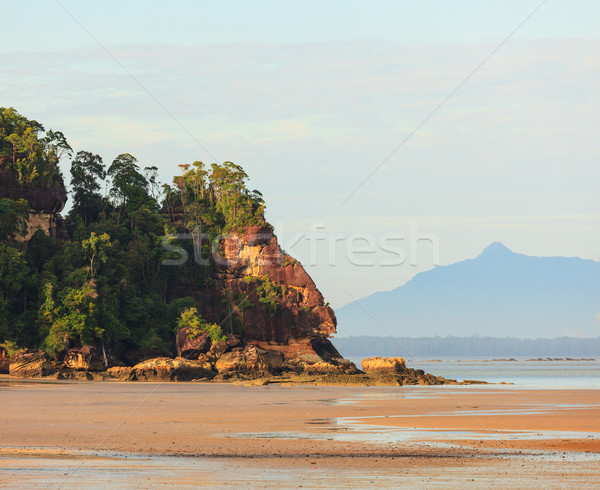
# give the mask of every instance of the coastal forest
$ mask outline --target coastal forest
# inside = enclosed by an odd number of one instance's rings
[[[213,338],[223,338],[231,332],[200,317],[191,297],[170,298],[169,293],[175,286],[200,290],[211,285],[211,261],[189,259],[177,267],[164,266],[166,261],[179,259],[181,255],[175,252],[175,245],[187,251],[189,257],[208,257],[215,240],[220,234],[235,232],[249,226],[269,226],[265,221],[265,204],[259,191],[248,189],[248,176],[242,167],[231,162],[207,165],[199,161],[181,165],[171,184],[160,184],[156,166],[146,166],[129,153],[121,153],[109,162],[90,151],[73,151],[63,133],[45,129],[43,125],[20,114],[14,108],[0,108],[0,257],[0,343],[10,352],[24,347],[41,348],[53,356],[73,347],[92,343],[112,352],[142,349],[173,353],[177,328],[189,326],[206,330]],[[27,237],[30,221],[41,213],[55,214],[56,209],[33,209],[31,203],[19,196],[53,196],[65,192],[65,179],[59,167],[61,161],[70,161],[67,194],[71,205],[64,219],[59,216],[54,237],[40,230]],[[200,241],[194,238],[201,232],[210,238]]]

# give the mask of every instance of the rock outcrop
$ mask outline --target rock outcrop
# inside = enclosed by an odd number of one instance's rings
[[[30,188],[24,188],[17,185],[13,172],[6,170],[0,170],[0,199],[5,198],[13,200],[26,199],[30,204],[30,213],[26,235],[17,239],[27,242],[37,230],[42,230],[46,234],[54,238],[61,238],[66,236],[66,224],[59,214],[63,209],[67,200],[67,193],[61,177],[56,177],[53,188],[48,189]]]
[[[281,352],[264,350],[254,345],[249,345],[242,349],[238,347],[233,350],[222,355],[215,363],[215,368],[219,374],[230,373],[237,373],[249,374],[253,373],[265,375],[280,372],[284,365],[284,357]]]
[[[362,369],[366,374],[378,376],[396,374],[405,370],[406,368],[404,358],[400,357],[387,358],[383,357],[373,357],[362,360]]]
[[[16,352],[10,359],[9,372],[11,376],[19,377],[36,378],[47,376],[53,373],[53,367],[50,359],[44,351],[36,349],[29,349]]]
[[[63,361],[66,366],[74,370],[87,371],[102,371],[105,367],[102,360],[97,353],[95,347],[88,345],[86,345],[79,348],[73,348],[68,350]]]
[[[211,379],[215,376],[210,365],[198,360],[191,360],[178,357],[174,359],[165,357],[161,357],[142,362],[134,366],[130,371],[128,375],[132,380],[147,381],[189,381],[199,379]]]
[[[279,368],[279,360],[274,366],[272,360],[281,358],[281,363],[293,362],[287,366],[296,370],[300,362],[306,365],[329,363],[334,371],[348,365],[328,339],[336,330],[336,319],[333,310],[325,303],[322,295],[300,263],[282,251],[271,228],[254,226],[246,228],[243,232],[226,236],[220,241],[219,255],[213,257],[213,283],[210,288],[199,290],[184,289],[173,291],[173,298],[190,296],[196,300],[199,312],[206,321],[224,326],[236,324],[241,332],[243,349],[234,351],[232,346],[225,350],[231,352],[218,364],[217,371],[250,371],[255,368],[271,372]],[[179,356],[189,354],[191,358],[206,351],[207,339],[202,336],[190,338],[189,332],[180,330],[177,336]]]
[[[210,335],[206,332],[199,332],[191,328],[185,327],[187,328],[181,328],[177,331],[176,338],[176,346],[179,357],[184,357],[190,359],[195,359],[201,354],[207,352],[211,345]]]

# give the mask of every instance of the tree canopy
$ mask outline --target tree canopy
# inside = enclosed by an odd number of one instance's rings
[[[72,150],[62,132],[51,130],[46,131],[40,123],[22,116],[13,108],[0,108],[0,168],[14,172],[17,182],[21,187],[50,189],[63,186],[62,177],[58,164],[61,158],[71,154]]]
[[[102,344],[109,354],[134,349],[152,349],[168,353],[175,350],[175,330],[184,324],[209,333],[214,340],[221,340],[226,336],[218,325],[208,323],[198,315],[197,303],[191,298],[172,296],[170,292],[176,289],[199,291],[212,285],[212,263],[189,260],[177,268],[163,266],[164,260],[173,258],[173,253],[165,244],[165,239],[183,248],[192,257],[198,243],[176,238],[199,228],[212,237],[249,226],[266,226],[262,194],[248,189],[248,176],[241,166],[230,162],[208,164],[198,161],[180,166],[181,172],[170,185],[159,182],[157,165],[144,166],[130,153],[121,153],[106,167],[101,156],[88,151],[78,151],[71,159],[70,195],[72,207],[66,219],[68,236],[55,241],[38,231],[26,245],[15,240],[26,233],[30,210],[27,202],[0,198],[0,340],[24,347],[41,347],[54,354],[85,343]],[[63,133],[44,129],[42,125],[19,114],[13,109],[1,108],[0,113],[0,170],[12,172],[18,185],[28,188],[50,188],[63,182],[57,165],[60,159],[72,153]],[[203,243],[201,253],[206,256],[208,244]],[[227,333],[234,332],[230,324]]]

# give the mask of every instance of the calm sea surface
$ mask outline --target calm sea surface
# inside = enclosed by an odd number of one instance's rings
[[[600,388],[600,359],[588,360],[533,361],[518,357],[514,360],[493,360],[470,357],[466,358],[442,358],[435,360],[428,358],[406,358],[407,367],[423,370],[434,375],[457,380],[472,379],[496,383],[503,382],[529,388]],[[360,368],[362,358],[349,358]]]

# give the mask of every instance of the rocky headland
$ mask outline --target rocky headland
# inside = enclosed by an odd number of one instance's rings
[[[207,322],[223,324],[231,320],[238,322],[240,334],[230,334],[224,340],[213,341],[208,332],[186,327],[179,328],[176,334],[176,357],[155,356],[153,351],[138,351],[121,359],[113,357],[105,358],[98,346],[88,345],[69,349],[60,356],[52,357],[39,348],[16,351],[9,359],[4,349],[0,350],[0,369],[16,377],[86,380],[155,381],[242,381],[255,384],[282,383],[302,383],[360,385],[448,384],[457,382],[406,367],[403,358],[373,358],[364,360],[360,369],[340,355],[329,339],[336,331],[336,316],[300,263],[282,251],[270,227],[248,227],[240,235],[230,235],[221,241],[219,253],[214,260],[212,286],[204,289],[179,288],[172,291],[172,298],[191,297],[196,301],[200,314]],[[243,299],[236,302],[227,301],[232,297]]]
[[[336,315],[301,264],[282,250],[265,215],[266,205],[259,191],[247,188],[248,176],[242,167],[231,162],[205,164],[199,161],[179,166],[182,174],[173,178],[173,185],[158,183],[158,167],[141,167],[133,154],[121,153],[106,167],[101,157],[85,150],[73,155],[65,136],[21,115],[14,108],[0,108],[0,351],[0,372],[20,377],[93,380],[162,381],[244,381],[257,383],[438,384],[453,382],[408,368],[402,358],[370,358],[359,368],[339,353],[330,340],[337,327]],[[68,197],[59,163],[66,156],[71,156],[70,188],[73,204],[65,219],[61,215]]]

